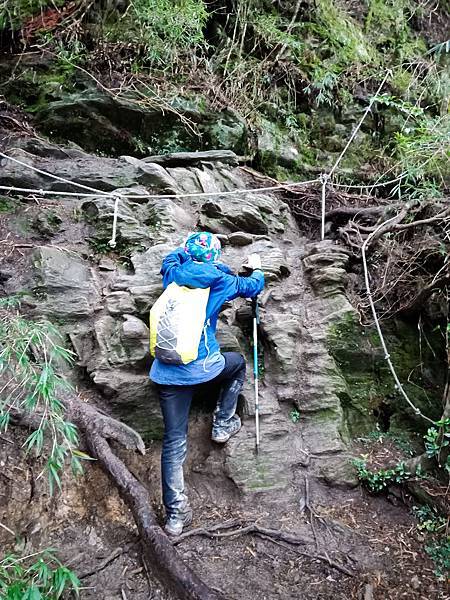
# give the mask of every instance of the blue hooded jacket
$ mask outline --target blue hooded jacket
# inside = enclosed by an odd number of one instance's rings
[[[197,263],[182,248],[178,248],[163,260],[161,271],[164,289],[173,282],[179,285],[194,288],[210,288],[209,298],[206,310],[206,326],[207,344],[203,333],[200,341],[197,360],[185,365],[171,365],[155,359],[150,372],[150,377],[156,384],[175,385],[192,385],[208,381],[216,377],[224,368],[224,359],[220,352],[220,348],[215,336],[219,312],[223,304],[238,297],[253,298],[261,292],[264,286],[264,276],[262,271],[257,270],[247,277],[235,276],[227,266],[219,263]]]

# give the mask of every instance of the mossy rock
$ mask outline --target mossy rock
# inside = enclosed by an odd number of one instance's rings
[[[227,109],[218,114],[217,120],[212,119],[204,128],[205,141],[205,145],[215,149],[230,149],[239,155],[244,155],[248,153],[248,143],[249,145],[247,125],[244,120],[234,111]]]
[[[141,436],[145,444],[149,444],[153,441],[162,441],[164,433],[164,425],[161,412],[159,408],[159,404],[157,402],[149,408],[149,406],[130,406],[115,408],[115,414],[117,414],[118,418],[138,432]]]
[[[374,428],[381,416],[387,419],[387,426],[417,428],[416,418],[397,388],[387,363],[375,327],[362,327],[353,315],[350,314],[340,322],[331,326],[328,333],[328,344],[329,350],[345,383],[345,387],[338,393],[344,413],[345,420],[350,436],[366,433]],[[383,323],[383,332],[388,349],[397,374],[413,404],[429,417],[440,418],[442,392],[444,383],[445,361],[441,340],[430,325],[425,333],[427,341],[420,342],[416,323],[398,319]]]
[[[259,132],[257,138],[257,149],[255,161],[262,171],[280,179],[286,179],[291,177],[296,174],[299,175],[305,173],[305,166],[314,164],[316,156],[310,147],[308,138],[305,131],[298,129],[293,129],[289,130],[269,120],[261,119],[259,127]]]
[[[38,55],[25,57],[21,62],[21,70],[17,74],[14,70],[16,66],[13,62],[4,61],[0,66],[0,77],[5,79],[3,93],[8,102],[20,107],[27,112],[34,114],[46,109],[49,103],[60,99],[66,94],[74,91],[76,87],[76,81],[74,75],[75,67],[68,69],[66,64],[50,60]]]
[[[39,234],[45,238],[49,238],[56,234],[59,230],[62,222],[62,219],[54,212],[52,210],[36,215],[31,223],[31,227]]]
[[[16,199],[7,197],[8,196],[1,196],[0,194],[0,213],[14,213],[20,203]]]

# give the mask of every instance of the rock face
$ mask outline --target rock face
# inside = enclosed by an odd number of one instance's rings
[[[78,365],[91,387],[109,403],[115,413],[150,439],[161,438],[162,426],[157,395],[147,375],[151,363],[148,351],[148,312],[162,291],[160,272],[162,257],[179,245],[190,231],[200,227],[219,233],[224,247],[224,259],[237,273],[247,254],[260,252],[268,286],[260,297],[261,315],[259,355],[261,448],[257,457],[254,453],[254,395],[252,377],[248,377],[243,391],[240,409],[244,427],[220,452],[212,449],[197,471],[212,475],[220,465],[243,493],[282,491],[288,495],[293,492],[295,473],[307,467],[312,475],[337,486],[354,484],[347,449],[348,436],[359,431],[361,421],[374,423],[373,410],[362,390],[364,378],[346,366],[351,354],[353,364],[378,351],[375,346],[360,344],[363,352],[350,349],[351,339],[345,339],[345,328],[358,326],[357,313],[345,296],[347,252],[331,242],[305,243],[287,205],[277,197],[261,193],[235,191],[247,188],[235,156],[228,152],[170,154],[141,160],[126,156],[115,159],[95,157],[78,151],[63,151],[36,143],[32,150],[10,149],[9,153],[32,166],[69,180],[69,184],[7,161],[0,174],[1,184],[56,190],[77,190],[75,182],[104,191],[86,198],[56,197],[57,206],[63,210],[66,229],[71,218],[79,237],[72,242],[66,236],[63,250],[55,237],[34,252],[27,288],[33,292],[34,313],[53,319],[68,336],[78,357]],[[250,371],[252,351],[252,323],[249,303],[240,299],[222,311],[217,332],[223,349],[246,354]],[[112,218],[118,197],[117,245],[114,251],[107,245],[112,233]],[[7,292],[17,291],[19,283],[9,276],[4,285]],[[291,419],[293,409],[299,418]],[[99,258],[99,251],[109,254]]]
[[[303,341],[300,357],[301,385],[296,401],[300,413],[304,415],[302,435],[309,452],[313,455],[313,467],[318,476],[331,483],[350,483],[354,481],[349,460],[344,461],[346,432],[343,410],[340,400],[340,393],[345,386],[327,346],[327,337],[330,326],[348,315],[354,315],[355,311],[344,294],[348,254],[341,248],[328,241],[306,246],[306,255],[303,260],[306,275],[311,285],[306,291],[304,301],[304,318]]]
[[[35,274],[33,291],[40,298],[39,313],[54,318],[63,318],[78,319],[92,316],[95,310],[101,309],[100,300],[100,293],[96,284],[94,271],[88,264],[70,253],[49,247],[41,247],[35,253],[33,263]]]
[[[64,72],[57,74],[58,68],[54,66],[49,71],[49,61],[39,56],[27,56],[22,59],[20,78],[9,77],[15,69],[13,61],[4,60],[0,66],[5,95],[11,103],[25,107],[33,113],[35,123],[43,133],[66,144],[70,142],[77,144],[87,152],[105,153],[111,156],[126,154],[140,155],[166,153],[176,151],[208,150],[212,148],[231,150],[239,154],[246,154],[248,149],[248,134],[246,122],[229,107],[215,112],[207,108],[203,98],[191,99],[179,97],[171,100],[156,100],[149,89],[127,94],[121,97],[94,86],[89,78],[78,71],[72,84]]]

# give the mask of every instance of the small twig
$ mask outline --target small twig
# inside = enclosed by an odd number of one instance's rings
[[[67,567],[74,565],[76,565],[80,560],[84,558],[85,554],[84,552],[81,552],[69,558],[65,563]]]
[[[311,513],[311,509],[309,501],[309,480],[306,474],[305,475],[304,481],[305,485],[305,506]]]
[[[120,547],[118,547],[107,557],[102,561],[94,568],[92,568],[78,576],[79,580],[86,578],[103,570],[107,566],[121,555],[123,554],[123,549]]]
[[[260,179],[269,181],[279,186],[279,181],[267,175],[262,174],[255,170],[249,167],[245,166],[240,166],[240,170],[248,173],[254,177]],[[300,192],[290,187],[285,186],[280,188],[292,194],[299,195],[303,194],[305,192]]]
[[[311,530],[312,530],[315,542],[316,547],[316,551],[319,552],[319,543],[317,534],[314,521],[315,516],[315,512],[312,508],[310,504],[309,481],[308,477],[305,473],[304,484],[305,482],[305,507],[309,514]]]
[[[329,556],[325,556],[320,554],[313,554],[302,551],[296,548],[293,548],[287,544],[277,540],[273,539],[269,536],[261,536],[269,541],[299,555],[307,557],[314,560],[316,559],[326,563],[330,566],[338,570],[348,576],[353,577],[356,575],[354,573],[342,565],[330,559]]]
[[[373,600],[373,589],[374,589],[372,584],[366,584],[365,589],[364,596],[364,600]]]
[[[6,442],[12,445],[14,445],[14,442],[3,436],[0,436],[0,438],[1,440]]]
[[[16,535],[16,533],[8,527],[2,523],[0,521],[0,527],[1,527],[15,537]]]

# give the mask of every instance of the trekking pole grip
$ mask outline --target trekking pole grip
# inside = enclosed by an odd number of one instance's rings
[[[252,317],[255,318],[257,323],[259,324],[260,320],[259,307],[258,296],[257,296],[253,298],[252,299]]]

